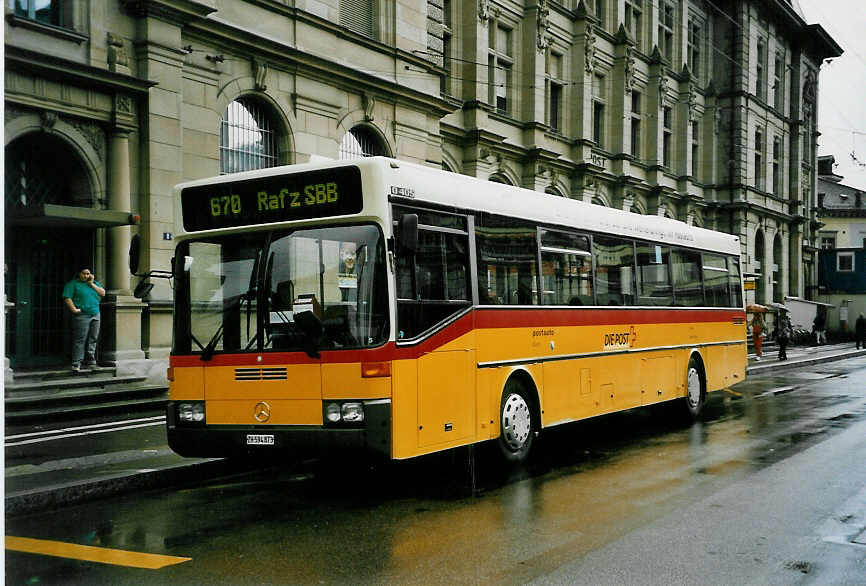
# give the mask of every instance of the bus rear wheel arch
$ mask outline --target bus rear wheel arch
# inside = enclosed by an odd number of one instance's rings
[[[531,383],[525,381],[519,376],[513,375],[506,383],[501,396],[499,416],[500,433],[496,442],[501,456],[506,463],[517,464],[526,461],[540,427],[540,419],[537,400]]]
[[[706,375],[702,358],[697,352],[693,352],[690,356],[685,376],[686,394],[683,400],[683,404],[686,414],[692,419],[696,419],[699,415],[703,407],[706,397]]]

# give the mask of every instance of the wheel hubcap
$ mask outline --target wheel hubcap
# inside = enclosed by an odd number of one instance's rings
[[[700,376],[695,368],[689,368],[687,380],[688,388],[688,393],[687,397],[690,407],[695,408],[699,404],[701,396],[701,391]]]
[[[531,416],[529,408],[523,397],[517,394],[512,394],[507,398],[503,408],[501,425],[504,439],[509,448],[515,451],[521,449],[529,437],[531,430]]]

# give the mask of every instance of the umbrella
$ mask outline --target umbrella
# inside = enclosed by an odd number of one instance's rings
[[[790,310],[788,307],[783,304],[772,302],[773,303],[768,303],[768,305],[771,309],[779,311],[789,312]]]
[[[765,313],[769,310],[766,306],[758,304],[750,304],[746,306],[746,311],[752,313]]]

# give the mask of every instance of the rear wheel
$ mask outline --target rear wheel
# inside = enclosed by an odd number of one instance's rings
[[[524,461],[528,455],[536,433],[531,404],[526,391],[520,383],[515,381],[509,381],[506,386],[501,399],[500,418],[501,431],[498,441],[500,452],[505,461],[512,463],[518,463]]]
[[[684,400],[684,405],[688,414],[692,418],[697,418],[703,406],[706,393],[705,382],[702,369],[699,360],[693,355],[689,361],[686,376],[686,396]]]

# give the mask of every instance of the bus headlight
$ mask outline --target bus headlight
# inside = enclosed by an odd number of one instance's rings
[[[365,418],[363,403],[355,400],[350,402],[329,402],[324,405],[324,423],[336,425],[343,424],[359,424],[364,422]]]
[[[341,418],[341,407],[339,403],[330,403],[326,405],[325,413],[325,417],[328,422],[332,423],[336,423],[340,422]]]
[[[345,403],[342,405],[341,416],[343,421],[347,423],[359,423],[364,421],[364,414],[363,405],[360,403]]]
[[[205,407],[203,402],[183,402],[177,404],[177,411],[178,421],[182,423],[193,424],[205,423]]]

